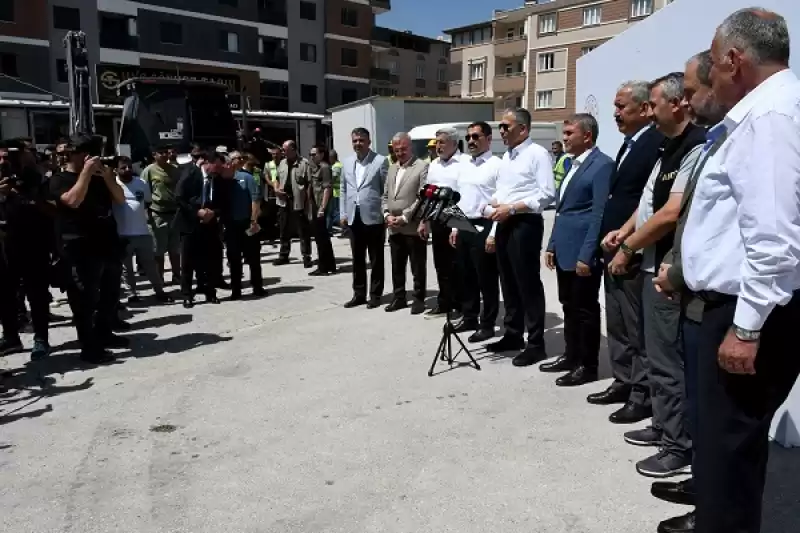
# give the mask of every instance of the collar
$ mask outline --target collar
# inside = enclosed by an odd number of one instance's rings
[[[405,164],[401,164],[399,161],[395,163],[399,166],[398,167],[403,169],[407,169],[413,165],[417,159],[416,157],[412,156]]]
[[[359,158],[357,154],[355,154],[356,160],[359,163],[365,164],[372,154],[372,150],[369,150],[363,158]]]
[[[574,162],[578,164],[579,165],[585,162],[588,157],[593,153],[596,148],[597,147],[593,146],[592,147],[585,151],[579,155],[572,158]]]
[[[515,147],[508,150],[512,158],[517,156],[521,151],[531,145],[533,142],[529,137],[527,139]]]
[[[487,161],[491,158],[493,154],[492,154],[491,150],[488,150],[483,153],[479,155],[476,157],[471,157],[470,161],[474,164],[481,164]]]
[[[203,178],[208,178],[209,176],[209,175],[204,167],[200,167],[201,173],[202,171]]]
[[[726,115],[723,122],[729,131],[732,130],[744,120],[759,100],[768,96],[769,93],[784,86],[797,81],[797,76],[788,68],[774,74],[765,80],[738,102]]]
[[[439,157],[431,163],[438,163],[439,165],[446,166],[457,163],[460,161],[462,154],[457,149],[450,158],[444,161]]]
[[[634,134],[626,138],[626,142],[632,145],[634,143],[652,127],[653,127],[653,123],[645,125],[641,128]]]

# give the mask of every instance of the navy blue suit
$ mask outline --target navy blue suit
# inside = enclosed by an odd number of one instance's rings
[[[601,333],[599,293],[603,270],[599,252],[599,236],[609,192],[609,184],[615,169],[615,161],[595,148],[579,166],[562,191],[556,211],[556,218],[547,250],[555,255],[559,299],[564,309],[565,356],[572,368],[583,367],[593,371],[597,370]],[[576,267],[578,261],[590,266],[590,274],[586,276],[577,276]]]

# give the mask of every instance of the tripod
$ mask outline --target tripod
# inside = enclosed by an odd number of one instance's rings
[[[463,352],[469,357],[472,366],[477,370],[481,370],[480,366],[471,353],[456,331],[451,319],[451,311],[447,310],[446,321],[443,327],[443,334],[431,365],[428,376],[433,376],[433,372],[438,360],[447,362],[451,367],[455,363],[455,359]],[[453,337],[457,341],[461,348],[453,356]]]

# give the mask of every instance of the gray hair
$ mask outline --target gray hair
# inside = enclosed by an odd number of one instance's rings
[[[530,112],[526,109],[521,107],[519,108],[510,108],[505,110],[504,115],[507,114],[513,115],[514,119],[518,124],[523,125],[530,130],[532,120]]]
[[[649,102],[650,85],[647,81],[637,80],[629,81],[624,83],[618,88],[618,92],[625,90],[630,90],[632,100],[637,104],[643,104]]]
[[[717,29],[717,36],[726,47],[738,48],[758,64],[771,63],[788,64],[790,56],[790,37],[786,21],[781,15],[762,8],[747,8],[735,12],[727,17]]]
[[[657,87],[661,87],[662,93],[665,100],[669,101],[682,99],[684,95],[684,74],[681,72],[673,72],[658,78],[651,83],[649,89],[651,90]]]
[[[711,86],[710,77],[710,72],[712,65],[711,51],[709,50],[693,55],[687,63],[688,65],[694,62],[698,63],[697,72],[698,79],[702,85],[709,87]]]
[[[564,120],[564,124],[573,124],[578,126],[582,132],[590,132],[592,135],[592,143],[596,144],[599,133],[599,125],[596,119],[593,115],[586,113],[576,113]],[[560,143],[560,141],[555,141]]]
[[[411,142],[412,139],[411,139],[410,135],[406,132],[397,132],[392,138],[392,142],[406,141]]]
[[[454,142],[457,142],[458,130],[452,127],[445,127],[437,130],[435,136],[438,137],[441,135],[445,135],[448,139]]]

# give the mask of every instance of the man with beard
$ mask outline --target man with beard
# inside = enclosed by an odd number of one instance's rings
[[[320,144],[313,147],[310,152],[310,159],[311,167],[310,171],[309,198],[311,205],[310,213],[313,218],[312,224],[317,250],[317,268],[308,275],[315,276],[327,276],[336,272],[337,267],[327,222],[327,216],[330,204],[333,200],[332,171],[326,147]]]
[[[169,148],[163,147],[154,149],[153,156],[154,162],[142,170],[141,179],[151,188],[152,200],[148,208],[150,228],[155,242],[155,257],[163,279],[165,271],[165,255],[169,255],[173,285],[181,278],[180,255],[180,236],[175,229],[174,219],[178,209],[175,193],[179,177],[179,170],[169,162]]]

